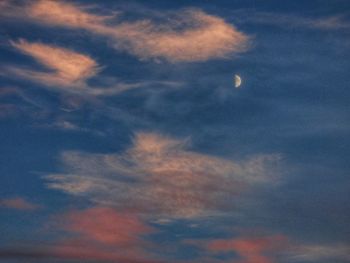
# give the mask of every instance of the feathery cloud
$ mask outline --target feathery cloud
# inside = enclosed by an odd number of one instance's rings
[[[26,11],[27,15],[37,20],[42,23],[53,25],[64,26],[72,28],[94,29],[100,27],[105,21],[108,17],[103,16],[95,15],[86,11],[83,6],[62,1],[46,0],[40,0],[32,3],[27,6]]]
[[[115,36],[117,48],[123,49],[143,59],[156,58],[163,58],[169,61],[174,62],[204,61],[215,58],[224,58],[233,53],[239,53],[245,51],[247,48],[248,37],[244,34],[240,32],[233,26],[228,24],[221,18],[207,14],[199,10],[187,10],[175,15],[175,22],[161,26],[153,21],[147,20],[134,23],[123,23],[116,27],[113,33]],[[174,26],[181,27],[185,29],[176,30]]]
[[[40,23],[51,26],[60,26],[75,29],[84,29],[94,33],[106,36],[113,40],[115,49],[126,51],[142,59],[164,59],[173,62],[179,62],[202,61],[215,58],[224,58],[231,54],[244,52],[248,47],[249,37],[243,33],[237,30],[234,26],[227,23],[221,18],[216,16],[207,14],[199,10],[182,10],[176,13],[169,13],[169,19],[164,23],[160,24],[150,20],[141,20],[133,22],[119,21],[116,23],[111,23],[113,16],[107,16],[97,15],[90,12],[85,7],[62,1],[41,0],[33,3],[27,6],[26,12],[29,17]]]
[[[20,40],[17,42],[12,42],[12,45],[23,53],[32,57],[52,71],[53,72],[46,72],[36,71],[20,68],[10,68],[10,70],[19,76],[37,81],[49,86],[72,87],[76,87],[83,86],[86,80],[96,75],[99,71],[99,65],[90,57],[65,48],[39,43],[31,43],[24,40]]]
[[[273,175],[270,169],[272,162],[277,160],[279,156],[271,155],[263,155],[254,157],[248,160],[235,162],[203,154],[193,152],[188,150],[188,143],[183,140],[176,140],[155,134],[139,133],[134,137],[133,146],[121,154],[90,154],[78,152],[65,152],[62,157],[65,170],[64,174],[52,174],[46,177],[49,181],[48,186],[75,195],[83,196],[99,204],[113,206],[123,210],[132,210],[154,216],[191,218],[212,213],[222,211],[224,207],[232,206],[234,202],[234,197],[244,189],[253,185],[269,181],[268,177]]]
[[[340,261],[350,261],[349,244],[300,244],[295,246],[293,250],[288,254],[293,261],[298,260],[296,261],[314,262],[322,260],[335,261],[333,260]]]

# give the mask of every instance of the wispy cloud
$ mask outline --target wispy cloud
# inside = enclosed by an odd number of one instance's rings
[[[47,68],[46,70],[34,70],[27,67],[23,67],[6,65],[1,67],[2,71],[1,75],[13,76],[33,81],[39,83],[45,87],[53,88],[62,92],[83,95],[93,97],[115,95],[127,90],[149,85],[153,83],[140,82],[138,83],[124,83],[115,78],[98,75],[102,67],[92,58],[88,54],[83,54],[67,48],[46,44],[39,42],[29,42],[22,39],[18,41],[12,41],[11,45],[18,50],[26,55],[30,56],[35,60]],[[92,86],[87,83],[89,79],[95,77],[99,77],[113,82],[108,87]]]
[[[65,174],[54,174],[47,176],[50,188],[58,189],[71,194],[83,196],[97,203],[116,207],[125,210],[133,210],[150,215],[166,217],[180,217],[191,218],[212,213],[222,211],[222,208],[234,203],[233,197],[247,187],[268,181],[271,175],[271,162],[276,161],[279,156],[269,155],[260,155],[244,161],[232,161],[189,151],[186,140],[177,140],[155,134],[139,133],[134,137],[133,146],[121,154],[90,154],[78,152],[65,152],[62,157],[65,170]]]
[[[64,26],[71,28],[80,28],[94,30],[99,30],[103,24],[109,17],[97,15],[88,12],[86,7],[79,5],[63,1],[43,0],[39,0],[29,4],[26,8],[26,12],[28,16],[36,19],[36,20],[45,24],[53,25]]]
[[[43,0],[32,3],[25,8],[28,17],[40,23],[51,26],[60,26],[75,29],[84,29],[94,33],[106,36],[113,40],[115,49],[126,51],[142,59],[164,59],[173,62],[177,62],[204,61],[209,59],[226,57],[230,54],[239,53],[245,51],[248,47],[249,37],[243,33],[237,30],[234,26],[227,23],[221,18],[216,16],[207,14],[200,10],[182,10],[175,13],[169,13],[163,24],[150,20],[140,20],[133,22],[122,21],[119,18],[117,23],[114,22],[113,16],[105,16],[94,14],[85,7],[78,5],[62,1]]]
[[[321,260],[326,260],[330,261],[337,260],[341,261],[345,260],[346,261],[350,261],[349,244],[300,244],[295,246],[293,250],[289,254],[290,258],[294,261],[313,262],[318,262]]]
[[[228,24],[221,18],[207,14],[199,10],[187,10],[175,15],[175,21],[164,26],[160,26],[156,23],[150,20],[146,20],[134,23],[124,23],[118,26],[113,33],[116,39],[122,39],[121,43],[116,42],[116,47],[123,49],[143,59],[156,58],[163,58],[172,62],[178,62],[203,61],[215,58],[224,58],[233,53],[239,53],[245,51],[247,48],[248,37],[244,34],[240,32],[233,26]],[[181,30],[176,30],[175,26],[179,27],[179,25],[185,28]]]
[[[91,57],[68,49],[56,46],[39,43],[31,43],[24,40],[20,40],[17,42],[12,42],[13,46],[25,54],[29,55],[52,71],[53,72],[44,72],[36,71],[20,68],[12,68],[12,71],[17,75],[37,81],[41,82],[49,86],[63,86],[78,87],[83,86],[86,80],[96,75],[99,71],[99,65]]]
[[[23,198],[19,197],[13,197],[15,198],[1,199],[0,200],[0,208],[6,208],[18,210],[27,210],[27,211],[31,210],[35,210],[39,208],[39,206],[30,202]]]

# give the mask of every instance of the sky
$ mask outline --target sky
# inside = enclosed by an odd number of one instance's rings
[[[188,0],[166,1],[117,0],[113,1],[81,0],[0,0],[0,263],[84,263],[350,263],[350,139],[350,88],[350,2],[346,0],[265,0]],[[235,75],[241,76],[242,84],[235,88]]]

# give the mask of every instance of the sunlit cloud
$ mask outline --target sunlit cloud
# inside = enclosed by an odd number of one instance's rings
[[[246,263],[269,263],[278,262],[273,259],[273,255],[266,255],[270,252],[271,254],[279,250],[284,246],[286,242],[286,238],[282,236],[271,236],[273,237],[251,238],[247,238],[227,239],[210,241],[207,247],[210,251],[215,252],[228,252],[232,251],[237,252],[241,259],[235,262]]]
[[[40,63],[52,71],[53,72],[43,72],[20,68],[12,68],[12,72],[19,76],[37,81],[49,86],[62,86],[79,87],[83,85],[86,80],[96,75],[99,70],[98,64],[89,56],[61,47],[39,43],[31,43],[24,40],[20,40],[16,42],[12,42],[12,45],[23,53],[32,57]]]
[[[24,54],[30,56],[39,63],[46,67],[46,70],[34,70],[28,67],[23,67],[7,65],[1,67],[0,75],[8,77],[13,77],[27,79],[40,84],[51,89],[55,89],[73,95],[83,95],[90,96],[80,100],[84,101],[93,101],[95,97],[99,97],[115,95],[123,92],[127,90],[158,84],[172,87],[181,85],[181,83],[167,82],[163,81],[145,81],[130,83],[125,83],[116,78],[98,75],[102,68],[95,60],[88,55],[76,52],[76,51],[54,45],[50,45],[38,42],[31,42],[21,39],[18,41],[12,41],[11,45]],[[107,80],[110,82],[108,86],[89,85],[88,80],[97,76],[101,80]]]
[[[237,161],[228,160],[190,151],[187,140],[178,140],[151,133],[138,133],[134,138],[132,147],[120,154],[91,154],[79,152],[64,152],[62,157],[65,173],[61,174],[52,174],[46,177],[49,181],[48,187],[58,189],[71,194],[86,197],[92,201],[100,204],[112,206],[124,210],[132,210],[154,216],[191,218],[216,212],[223,211],[223,207],[234,205],[234,196],[254,185],[258,185],[265,182],[269,182],[275,176],[272,167],[272,163],[278,160],[278,156],[272,155],[262,155],[253,157],[247,160]]]
[[[229,262],[240,263],[274,263],[279,262],[277,257],[284,253],[285,250],[289,248],[289,242],[288,238],[282,235],[273,235],[271,236],[263,236],[253,237],[239,236],[232,238],[221,239],[195,240],[190,240],[186,242],[202,249],[202,254],[207,256],[207,258],[212,258],[214,261],[208,261],[211,262],[215,262],[214,258],[219,255],[225,255],[230,257]]]
[[[35,1],[27,6],[26,11],[27,15],[43,23],[51,25],[65,26],[71,28],[81,28],[86,29],[97,30],[105,22],[108,17],[96,15],[90,13],[82,6],[75,4],[63,1],[43,0],[38,0],[40,1]]]
[[[5,208],[19,210],[35,210],[39,208],[39,206],[35,204],[34,204],[23,198],[19,197],[13,197],[15,198],[0,199],[0,208]]]
[[[248,37],[244,34],[240,32],[233,26],[228,24],[221,18],[207,14],[199,10],[187,10],[177,14],[173,25],[159,26],[159,24],[149,20],[133,23],[123,23],[116,28],[114,33],[117,40],[122,39],[121,44],[117,42],[115,47],[124,49],[137,56],[143,59],[156,58],[163,58],[172,62],[178,62],[203,61],[215,58],[224,58],[233,53],[239,53],[245,51],[247,48]],[[182,30],[176,30],[175,25],[180,26],[186,27]]]
[[[142,235],[148,234],[152,232],[152,228],[143,223],[135,214],[120,213],[111,208],[103,207],[94,207],[84,210],[75,210],[67,213],[59,219],[63,220],[62,228],[70,232],[75,233],[84,239],[92,240],[101,243],[109,245],[114,245],[117,247],[132,246],[130,245],[140,244],[142,241],[140,237]]]
[[[114,43],[113,45],[116,49],[126,51],[142,59],[164,59],[173,62],[178,62],[203,61],[215,58],[224,58],[231,54],[236,54],[245,51],[248,47],[249,37],[243,33],[237,30],[234,26],[227,23],[221,18],[216,16],[207,14],[200,10],[182,10],[176,13],[168,13],[168,19],[164,23],[160,24],[151,20],[141,20],[133,22],[121,21],[119,18],[117,23],[109,21],[115,16],[105,16],[94,14],[85,7],[62,1],[56,1],[45,0],[38,1],[26,7],[26,12],[29,17],[40,23],[51,26],[60,26],[75,29],[84,29],[94,33],[109,37]]]
[[[15,248],[0,249],[0,259],[24,259],[22,260],[37,259],[74,260],[85,260],[101,262],[153,263],[161,261],[154,256],[150,251],[153,247],[152,241],[146,240],[145,236],[155,231],[152,227],[145,223],[139,218],[135,214],[121,213],[111,208],[103,207],[91,207],[91,208],[80,210],[70,210],[50,219],[56,222],[52,224],[60,234],[60,237],[50,241],[50,244],[38,246],[26,246]]]

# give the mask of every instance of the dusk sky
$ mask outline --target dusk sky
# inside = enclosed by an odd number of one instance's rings
[[[0,0],[0,263],[7,263],[326,263],[350,263],[350,0],[344,0],[109,0],[103,1],[91,0]]]

